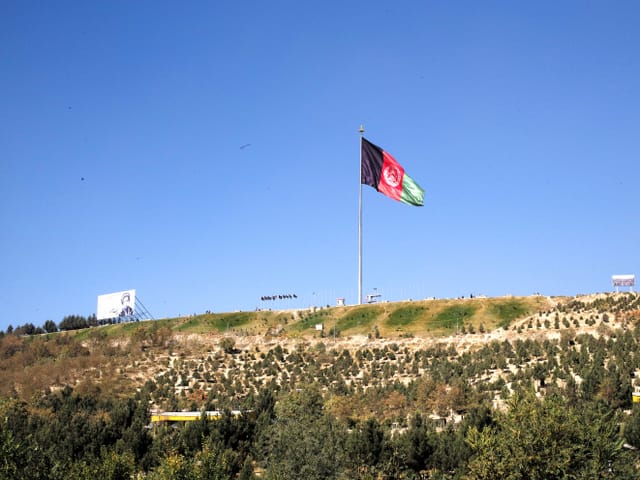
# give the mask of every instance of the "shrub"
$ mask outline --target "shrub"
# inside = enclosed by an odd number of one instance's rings
[[[231,337],[225,337],[220,340],[219,345],[222,350],[227,354],[231,354],[235,352],[235,339]]]

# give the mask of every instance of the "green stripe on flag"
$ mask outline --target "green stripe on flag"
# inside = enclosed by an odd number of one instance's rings
[[[424,206],[424,190],[410,177],[405,173],[403,177],[401,197],[400,200],[405,203],[416,206]]]

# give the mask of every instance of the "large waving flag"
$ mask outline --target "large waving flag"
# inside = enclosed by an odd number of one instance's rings
[[[371,186],[381,193],[391,198],[410,205],[419,206],[423,206],[424,198],[424,190],[410,177],[405,172],[403,167],[387,152],[362,137],[361,168],[361,183]]]

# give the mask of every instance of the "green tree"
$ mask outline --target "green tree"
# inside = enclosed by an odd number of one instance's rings
[[[347,461],[352,471],[356,471],[363,466],[374,467],[380,462],[386,443],[384,431],[378,421],[374,418],[370,418],[355,427],[347,437],[345,449]]]
[[[420,414],[416,414],[411,420],[409,429],[404,434],[400,436],[397,442],[397,454],[400,455],[405,466],[417,473],[426,469],[430,463],[431,457],[435,450],[435,445],[434,432],[424,420]]]
[[[498,419],[497,425],[486,427],[481,431],[473,426],[467,434],[467,440],[475,453],[468,463],[465,479],[490,480],[494,479],[529,480],[580,478],[633,478],[633,465],[628,453],[622,449],[622,439],[619,434],[618,417],[594,404],[584,404],[577,408],[572,408],[563,396],[549,395],[543,400],[538,399],[529,391],[522,396],[514,395],[510,401],[509,411]]]
[[[210,430],[209,426],[210,422],[207,418],[205,413],[202,411],[200,418],[194,422],[189,422],[181,428],[180,433],[182,452],[186,455],[192,456],[196,452],[201,450],[204,441],[209,436]]]
[[[46,478],[50,478],[50,471],[51,465],[45,456],[42,447],[35,441],[30,424],[30,417],[25,404],[12,399],[13,400],[0,400],[0,478],[10,480],[28,480]]]
[[[155,460],[149,457],[152,444],[152,439],[147,428],[149,421],[148,401],[146,403],[144,395],[135,407],[128,405],[128,412],[133,411],[132,415],[124,412],[122,414],[127,416],[119,420],[122,422],[120,437],[117,443],[117,448],[120,453],[130,452],[133,456],[136,463],[148,468]]]
[[[86,328],[89,326],[87,321],[84,317],[77,315],[68,315],[63,318],[59,325],[60,330],[64,331],[67,330],[72,330]]]
[[[119,453],[112,449],[108,450],[103,448],[99,462],[99,465],[97,478],[104,480],[129,480],[135,471],[135,459],[132,453],[128,452],[123,453]]]
[[[44,324],[44,330],[48,333],[53,333],[58,331],[58,328],[56,324],[53,320],[46,320]]]
[[[209,441],[195,456],[195,478],[199,480],[230,480],[235,478],[234,467],[236,463],[236,456],[235,452],[229,449],[224,450],[220,443]]]
[[[16,439],[11,430],[7,426],[6,420],[0,424],[0,478],[9,479],[19,478],[18,475],[20,473],[21,469],[25,467],[20,460],[22,447],[20,443]]]
[[[337,479],[344,465],[344,444],[346,433],[344,427],[331,417],[324,414],[321,394],[317,388],[307,387],[286,396],[276,406],[276,420],[269,430],[267,444],[266,473],[268,479],[289,480],[299,479],[312,480]]]
[[[192,480],[197,478],[194,468],[193,461],[188,458],[181,455],[174,451],[173,451],[163,458],[160,464],[148,474],[147,479],[150,480]]]
[[[33,323],[27,323],[23,325],[18,327],[17,326],[14,332],[17,335],[32,335],[36,333],[36,328]]]
[[[633,407],[632,414],[628,418],[625,423],[624,430],[624,435],[628,443],[637,449],[640,449],[640,405],[636,403]]]

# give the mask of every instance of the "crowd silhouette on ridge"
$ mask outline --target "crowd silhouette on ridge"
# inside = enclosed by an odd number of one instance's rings
[[[261,296],[261,301],[270,301],[286,299],[294,299],[298,298],[296,294],[279,294],[281,295]]]

